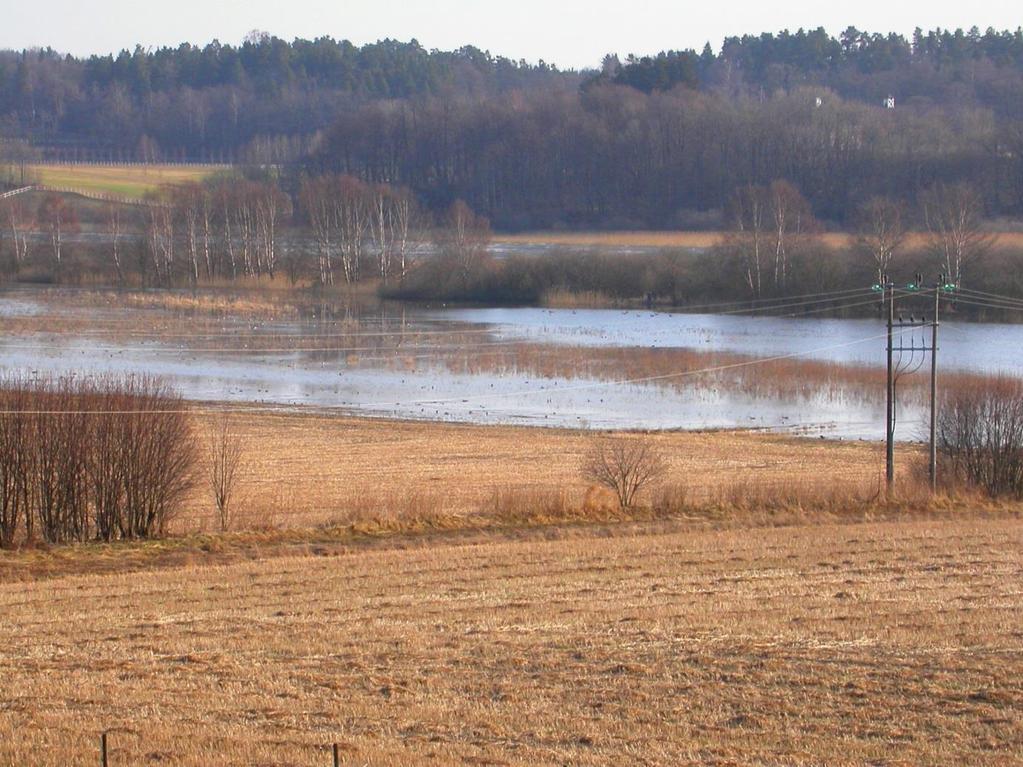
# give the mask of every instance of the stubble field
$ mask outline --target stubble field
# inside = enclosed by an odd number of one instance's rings
[[[465,516],[490,509],[496,496],[530,498],[539,493],[564,493],[569,502],[581,505],[590,486],[579,470],[595,436],[578,430],[484,426],[340,417],[314,414],[252,412],[231,413],[229,422],[246,447],[237,486],[240,527],[297,526],[344,524],[368,518],[392,519],[413,516]],[[879,445],[866,442],[831,442],[749,432],[657,432],[628,438],[648,440],[662,452],[669,467],[662,483],[683,487],[693,500],[743,487],[776,488],[877,488],[884,467]],[[175,528],[180,532],[210,531],[216,527],[208,488],[200,482]],[[197,443],[206,444],[208,430],[221,421],[215,412],[200,421]],[[907,446],[903,470],[916,451]]]
[[[0,587],[0,764],[97,765],[99,732],[110,730],[111,764],[240,765],[329,765],[328,743],[339,742],[345,764],[804,765],[1019,764],[1023,748],[1023,522],[979,518],[701,532],[666,523],[586,534],[362,552],[150,573],[69,577]]]

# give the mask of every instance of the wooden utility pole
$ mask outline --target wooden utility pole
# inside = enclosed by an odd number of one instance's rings
[[[937,360],[940,294],[943,287],[944,277],[936,284],[934,296],[934,313],[932,327],[931,352],[930,407],[929,473],[932,494],[937,488],[937,451],[936,438],[937,416]]]
[[[884,289],[887,295],[888,314],[887,319],[887,390],[886,405],[886,483],[889,494],[894,486],[894,454],[895,420],[895,383],[893,361],[894,292],[894,285],[885,277]]]

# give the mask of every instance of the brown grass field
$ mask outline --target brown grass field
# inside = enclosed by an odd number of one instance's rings
[[[496,427],[359,418],[297,413],[275,414],[256,411],[230,415],[247,448],[238,484],[240,527],[294,527],[347,524],[366,520],[385,521],[413,517],[433,519],[462,518],[492,509],[497,494],[525,496],[565,491],[571,504],[582,504],[589,487],[578,474],[584,455],[592,443],[592,435],[582,431],[528,427]],[[882,448],[874,443],[821,441],[746,432],[659,432],[646,436],[664,452],[670,467],[666,483],[684,485],[694,498],[740,486],[785,487],[795,484],[876,488],[883,470]],[[177,527],[179,532],[210,531],[214,523],[208,489],[199,485]],[[204,429],[219,418],[214,414],[203,421]],[[906,457],[915,455],[914,448],[907,448]]]
[[[98,765],[99,732],[109,730],[111,765],[329,765],[328,743],[340,742],[344,764],[607,765],[1016,765],[1023,755],[1023,559],[1023,522],[969,517],[956,521],[917,521],[702,532],[667,523],[562,536],[456,542],[145,573],[81,576],[0,586],[0,763],[12,765]]]

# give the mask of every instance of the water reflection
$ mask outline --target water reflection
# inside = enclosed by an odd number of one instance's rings
[[[876,439],[882,436],[883,402],[840,380],[827,385],[807,384],[786,393],[773,387],[735,385],[735,375],[699,376],[677,380],[616,383],[630,375],[607,362],[606,351],[620,349],[622,358],[639,359],[651,349],[713,351],[719,354],[770,356],[799,353],[810,359],[863,366],[870,381],[884,361],[881,322],[870,320],[809,320],[597,310],[487,309],[421,309],[391,305],[308,302],[286,316],[266,318],[206,315],[155,308],[94,307],[49,294],[38,301],[24,295],[0,298],[0,316],[6,324],[0,344],[1,368],[39,374],[148,372],[168,377],[189,399],[336,409],[352,413],[399,418],[600,428],[765,428],[804,434]],[[1022,340],[1018,326],[948,323],[943,326],[942,355],[946,370],[1023,372],[1023,362],[1011,352]],[[922,414],[911,398],[901,412],[900,437],[918,439]],[[572,373],[536,362],[543,355],[572,368]]]

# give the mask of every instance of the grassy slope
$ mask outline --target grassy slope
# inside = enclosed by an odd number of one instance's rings
[[[112,764],[329,764],[325,744],[338,740],[347,759],[362,764],[767,764],[1014,764],[1023,743],[1023,636],[1019,631],[1022,523],[1010,520],[957,520],[704,532],[653,529],[628,536],[600,534],[550,541],[532,539],[303,557],[152,573],[72,577],[38,583],[0,585],[1,675],[4,704],[0,709],[0,764],[95,765],[99,731],[111,730]]]
[[[39,165],[31,167],[42,185],[71,188],[89,192],[95,192],[137,198],[163,184],[182,183],[188,181],[199,181],[216,172],[219,168],[208,166],[169,165],[128,166],[111,165]]]

